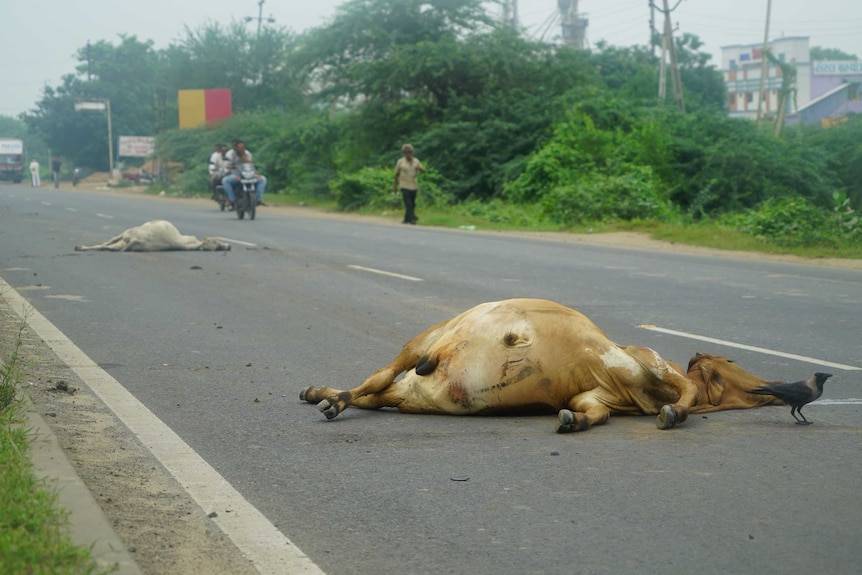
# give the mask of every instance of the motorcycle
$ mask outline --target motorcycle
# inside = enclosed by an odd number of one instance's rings
[[[257,202],[256,193],[256,189],[258,180],[255,168],[252,163],[241,163],[239,174],[240,178],[240,186],[235,186],[234,188],[236,195],[236,211],[239,219],[243,219],[247,212],[251,220],[255,220]]]
[[[229,200],[223,184],[219,178],[212,199],[218,203],[221,211],[224,211],[229,204]]]
[[[76,187],[79,182],[81,173],[80,168],[76,167],[73,171],[72,180],[73,188],[75,185]]]

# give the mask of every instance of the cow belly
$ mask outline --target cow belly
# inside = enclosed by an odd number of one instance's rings
[[[475,365],[468,368],[447,365],[440,367],[430,375],[420,376],[413,370],[408,371],[403,378],[394,384],[387,393],[391,394],[390,405],[396,405],[400,411],[408,413],[439,413],[459,415],[506,412],[544,412],[553,413],[566,406],[568,398],[575,394],[568,393],[559,385],[552,385],[551,380],[526,359],[495,364]]]

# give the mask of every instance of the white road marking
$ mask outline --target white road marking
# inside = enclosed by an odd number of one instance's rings
[[[96,216],[99,217],[109,219],[114,219],[114,216],[109,215],[100,213],[97,213]]]
[[[862,367],[854,366],[832,362],[795,354],[788,353],[714,338],[663,328],[653,325],[646,324],[639,327],[653,331],[681,337],[713,343],[786,358],[849,371],[861,371]]]
[[[217,511],[218,515],[212,519],[262,574],[293,574],[325,575],[323,571],[303,553],[172,430],[105,371],[98,366],[57,328],[29,304],[0,277],[0,295],[40,338],[70,367],[140,440],[178,481],[205,512]]]
[[[222,237],[215,237],[215,239],[226,242],[230,243],[234,243],[242,245],[249,247],[256,247],[257,244],[249,242]]]
[[[58,294],[54,295],[46,295],[45,297],[49,299],[58,299],[62,300],[79,302],[90,303],[90,300],[87,300],[84,296],[67,294]]]
[[[46,206],[51,206],[51,203],[46,201],[40,201],[41,205]]]
[[[845,399],[819,399],[805,406],[807,407],[814,405],[862,405],[862,398],[847,398]]]
[[[405,280],[417,282],[424,281],[423,279],[411,276],[390,272],[385,271],[356,265],[349,265],[346,267],[353,269],[394,277]]]
[[[77,208],[69,207],[64,208],[68,211],[73,212],[77,212],[78,210]]]

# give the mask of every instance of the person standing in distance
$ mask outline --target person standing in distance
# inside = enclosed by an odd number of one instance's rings
[[[227,150],[227,146],[220,143],[215,145],[214,150],[209,159],[209,172],[210,180],[209,184],[213,200],[217,200],[216,191],[218,184],[220,184],[225,174],[228,162],[225,157]]]
[[[40,166],[37,160],[34,158],[31,162],[29,166],[29,170],[31,174],[31,187],[41,187],[40,175],[39,170],[40,170]]]
[[[59,156],[55,155],[52,161],[52,171],[54,187],[55,189],[59,187],[60,179],[60,174],[62,162]]]
[[[398,190],[400,189],[405,207],[404,224],[416,224],[418,218],[415,214],[415,204],[418,188],[417,172],[425,173],[426,170],[420,161],[412,155],[414,151],[412,144],[403,144],[402,149],[403,157],[399,159],[396,165],[393,189],[393,194],[397,194]]]

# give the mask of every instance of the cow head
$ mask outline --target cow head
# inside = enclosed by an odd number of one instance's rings
[[[206,237],[202,242],[200,247],[198,249],[202,251],[228,251],[231,249],[231,245],[228,243],[215,238],[210,237]]]
[[[748,391],[770,382],[752,374],[725,357],[698,352],[690,359],[686,376],[695,382],[701,390],[701,403],[707,403],[713,406],[725,408],[738,408],[753,407],[777,402],[772,397],[750,395]]]

